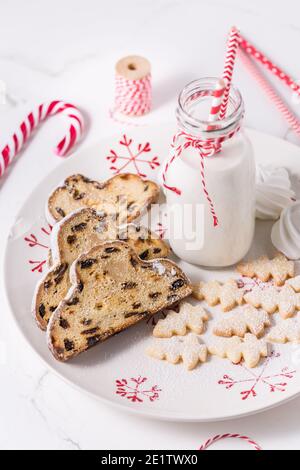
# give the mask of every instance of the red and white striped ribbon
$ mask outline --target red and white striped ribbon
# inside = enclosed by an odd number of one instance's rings
[[[151,110],[152,102],[152,97],[151,74],[149,74],[137,80],[129,80],[120,75],[116,75],[115,80],[115,111],[128,116],[141,116],[147,113]]]
[[[235,27],[232,27],[229,33],[225,57],[225,61],[223,73],[222,77],[226,84],[226,88],[224,93],[223,100],[221,106],[219,115],[219,119],[224,119],[226,114],[230,94],[230,90],[234,68],[237,52],[239,44],[240,36],[239,30]]]
[[[69,124],[68,132],[56,146],[55,151],[58,156],[66,156],[67,154],[79,140],[83,132],[84,120],[82,114],[77,107],[69,103],[57,100],[55,100],[37,107],[34,111],[30,112],[24,121],[20,125],[9,141],[4,147],[0,155],[0,177],[2,176],[10,164],[20,151],[31,136],[40,123],[44,121],[49,117],[58,114],[63,114],[68,118]]]
[[[234,434],[226,433],[228,434],[223,434],[214,436],[214,437],[207,440],[204,444],[200,446],[199,450],[202,451],[206,450],[209,447],[216,442],[225,439],[231,438],[240,439],[248,443],[253,449],[257,451],[262,451],[261,447],[257,443],[247,436],[242,435],[238,434]]]
[[[183,131],[180,131],[174,135],[173,140],[171,145],[174,150],[166,164],[162,174],[163,185],[165,189],[170,190],[180,195],[182,191],[178,188],[167,184],[167,174],[170,167],[176,158],[179,158],[185,148],[192,147],[199,151],[200,161],[200,171],[202,188],[210,208],[214,226],[218,226],[218,220],[213,201],[209,194],[206,184],[204,159],[207,157],[211,157],[219,151],[222,143],[226,140],[230,139],[240,130],[238,128],[216,139],[212,139],[202,140]]]

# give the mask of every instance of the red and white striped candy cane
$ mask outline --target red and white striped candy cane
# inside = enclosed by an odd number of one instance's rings
[[[229,98],[232,79],[236,57],[239,44],[240,36],[239,30],[235,27],[232,27],[230,31],[227,43],[227,47],[225,57],[225,61],[223,75],[222,77],[226,84],[226,88],[224,93],[219,115],[219,119],[224,119],[226,114]]]
[[[238,434],[234,434],[226,433],[228,434],[217,435],[212,438],[208,439],[204,444],[200,446],[199,450],[202,451],[206,450],[209,447],[216,442],[223,439],[231,438],[240,439],[246,442],[252,446],[256,451],[260,451],[262,450],[260,446],[254,441],[247,436],[242,435]]]
[[[300,121],[284,101],[278,94],[273,87],[267,80],[263,74],[256,65],[251,58],[247,56],[243,50],[240,50],[239,55],[242,61],[246,68],[257,82],[262,89],[275,105],[290,125],[293,130],[298,134],[300,134]]]
[[[20,125],[18,129],[13,135],[10,140],[5,146],[1,152],[0,157],[0,177],[2,176],[10,164],[21,150],[39,124],[44,121],[49,117],[58,114],[63,114],[68,118],[69,124],[68,132],[67,133],[58,144],[55,149],[55,153],[59,156],[66,156],[67,154],[81,138],[83,132],[84,120],[82,114],[77,107],[69,103],[57,100],[45,104],[41,104],[37,109],[29,113],[25,120]]]

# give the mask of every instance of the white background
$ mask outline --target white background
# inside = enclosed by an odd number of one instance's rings
[[[22,118],[35,104],[52,99],[68,100],[82,107],[86,112],[89,124],[89,131],[84,146],[121,129],[107,117],[113,98],[114,64],[118,58],[132,53],[144,55],[151,61],[153,69],[154,109],[150,115],[139,120],[142,125],[173,120],[177,94],[188,81],[201,76],[221,74],[226,34],[231,25],[236,24],[248,38],[254,42],[295,78],[300,78],[299,46],[300,40],[300,4],[298,0],[274,1],[270,0],[64,0],[0,0],[0,78],[6,85],[6,102],[0,105],[0,149]],[[156,422],[126,415],[105,406],[74,390],[48,371],[24,341],[14,324],[5,300],[1,270],[0,285],[0,449],[195,449],[210,436],[225,432],[245,433],[261,444],[264,449],[300,449],[299,398],[274,410],[255,416],[235,421],[211,424],[180,424]],[[18,210],[32,189],[51,169],[60,164],[60,159],[50,151],[64,131],[64,121],[57,116],[41,129],[9,173],[0,183],[0,261],[2,266],[7,232]],[[243,93],[247,111],[246,123],[253,127],[295,142],[300,143],[268,100],[238,63],[235,74],[235,81]],[[214,448],[247,448],[244,443],[223,441]],[[291,91],[280,88],[291,104]]]

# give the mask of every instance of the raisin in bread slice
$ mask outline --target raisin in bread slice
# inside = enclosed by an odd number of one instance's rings
[[[142,180],[138,175],[130,174],[122,174],[115,176],[104,182],[93,181],[82,175],[79,174],[68,177],[64,182],[64,184],[53,191],[48,200],[46,208],[46,217],[50,224],[55,223],[77,209],[84,207],[90,207],[102,212],[105,215],[115,215],[119,220],[119,224],[133,221],[141,215],[150,205],[158,200],[159,194],[159,187],[155,182]]]
[[[72,287],[67,297],[61,303],[51,318],[47,330],[49,348],[57,360],[65,361],[135,324],[144,318],[166,308],[170,308],[177,302],[191,294],[192,290],[191,283],[183,272],[176,264],[169,260],[161,259],[150,261],[144,261],[139,258],[134,250],[126,243],[118,241],[104,243],[93,248],[87,253],[79,257],[73,264],[71,270]]]
[[[66,295],[70,287],[69,270],[70,266],[80,255],[89,250],[94,246],[104,241],[120,239],[128,242],[142,259],[149,259],[167,257],[170,252],[169,246],[156,235],[144,227],[132,224],[118,228],[113,217],[102,216],[93,209],[85,208],[74,212],[54,226],[51,237],[51,268],[39,282],[34,295],[32,308],[34,316],[40,328],[45,330],[49,319],[57,307],[59,303]]]

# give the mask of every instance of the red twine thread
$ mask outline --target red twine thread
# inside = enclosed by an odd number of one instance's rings
[[[239,130],[239,127],[226,135],[216,139],[202,140],[183,131],[181,131],[174,135],[172,144],[171,145],[174,150],[174,153],[166,164],[162,176],[164,189],[172,191],[178,195],[181,195],[181,190],[174,186],[169,186],[167,183],[167,173],[173,161],[181,155],[183,150],[187,148],[192,147],[199,151],[200,161],[200,171],[202,188],[206,199],[209,205],[214,227],[218,226],[219,223],[212,198],[209,194],[206,183],[204,158],[213,156],[221,150],[221,145],[224,141],[233,137]],[[181,139],[183,142],[178,144]]]
[[[247,436],[242,435],[238,434],[234,434],[226,433],[228,434],[217,435],[212,438],[208,439],[205,443],[200,446],[199,451],[203,451],[205,450],[216,442],[223,439],[232,438],[240,439],[246,442],[251,446],[257,451],[261,451],[263,449],[257,443]]]
[[[141,116],[149,112],[152,106],[152,96],[151,73],[140,79],[131,80],[119,75],[116,75],[115,80],[115,111],[127,116]]]

